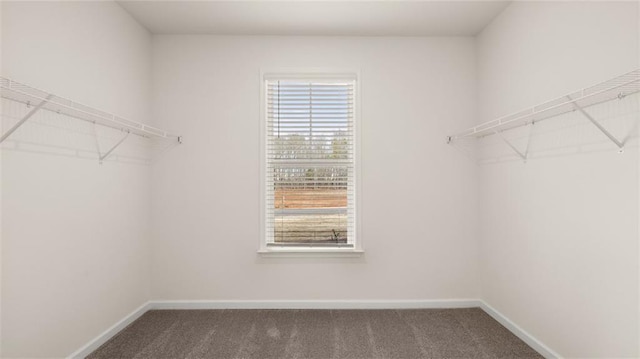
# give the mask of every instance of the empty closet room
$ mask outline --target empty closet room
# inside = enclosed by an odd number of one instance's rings
[[[12,358],[640,358],[640,179],[639,175],[640,73],[640,4],[635,1],[141,1],[0,1],[0,241],[0,357]]]

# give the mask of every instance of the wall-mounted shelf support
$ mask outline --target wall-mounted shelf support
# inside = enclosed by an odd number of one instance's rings
[[[535,123],[533,120],[530,124],[528,137],[527,144],[524,155],[525,155],[525,163],[529,155],[531,142]]]
[[[93,122],[92,128],[95,141],[96,151],[99,157],[101,156],[101,152],[99,140],[95,122]]]
[[[528,150],[527,148],[527,152],[523,153],[514,146],[510,141],[505,138],[501,132],[502,131],[495,131],[495,135],[496,134],[521,158],[526,162],[527,160],[527,155]]]
[[[625,143],[620,141],[614,136],[605,128],[583,108],[577,103],[569,96],[566,97],[573,103],[575,108],[579,111],[593,124],[604,134],[618,147],[621,152],[624,148]]]
[[[99,161],[101,165],[105,159],[119,146],[127,139],[130,133],[130,131],[126,131],[125,135],[110,149],[103,155],[102,155],[99,154]]]
[[[51,99],[52,95],[49,95],[44,99],[35,107],[6,132],[0,137],[0,144],[15,131],[22,125],[37,112]]]

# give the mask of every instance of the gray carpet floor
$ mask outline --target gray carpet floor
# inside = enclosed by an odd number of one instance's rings
[[[336,358],[542,358],[539,354],[479,308],[461,309],[381,310],[153,310],[146,313],[90,355],[91,359],[110,358]]]

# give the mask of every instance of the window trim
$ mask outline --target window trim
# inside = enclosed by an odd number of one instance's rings
[[[260,69],[260,114],[259,118],[260,124],[260,232],[258,252],[261,256],[272,257],[357,257],[364,254],[363,239],[361,228],[361,149],[361,96],[360,85],[361,79],[359,71],[355,70],[316,68],[307,69],[295,68],[285,68],[281,69]],[[307,80],[352,80],[356,83],[354,87],[355,95],[354,99],[355,103],[353,120],[355,128],[354,158],[355,204],[354,247],[349,248],[331,247],[304,247],[268,246],[266,242],[267,237],[266,232],[266,143],[267,139],[266,124],[266,81],[270,79],[288,79]]]

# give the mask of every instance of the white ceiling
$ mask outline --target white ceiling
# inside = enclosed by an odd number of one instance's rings
[[[477,34],[489,23],[508,5],[510,1],[410,1],[398,0],[376,1],[240,1],[141,1],[118,1],[134,18],[153,33],[162,34],[208,34],[231,35],[305,35],[338,36],[464,36]]]

